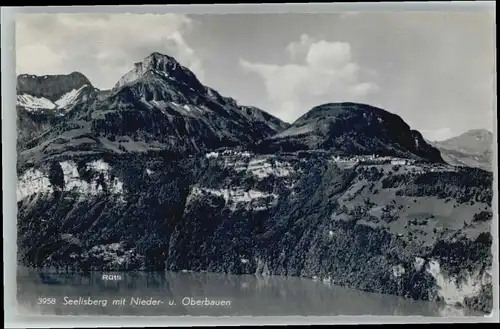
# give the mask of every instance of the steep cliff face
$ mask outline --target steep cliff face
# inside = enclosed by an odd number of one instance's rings
[[[183,219],[170,238],[167,268],[175,270],[190,269],[248,273],[292,275],[315,277],[338,284],[366,290],[397,294],[419,299],[440,300],[450,303],[466,304],[470,298],[476,298],[491,284],[491,236],[488,232],[490,223],[486,218],[491,218],[491,191],[489,174],[481,171],[456,171],[451,167],[431,165],[409,165],[400,167],[389,164],[342,162],[330,157],[262,156],[240,156],[213,156],[209,170],[192,189],[188,197]]]
[[[435,148],[429,145],[399,117],[383,110],[352,103],[327,104],[314,108],[291,126],[256,108],[241,106],[202,84],[171,57],[154,53],[125,75],[112,91],[96,91],[90,99],[77,103],[48,130],[38,134],[18,153],[18,258],[25,266],[65,268],[75,270],[181,270],[290,275],[313,277],[362,290],[397,294],[413,298],[458,303],[489,313],[492,301],[491,270],[492,173],[477,169],[451,166],[445,163]]]
[[[62,161],[55,165],[47,163],[44,169],[26,171],[20,178],[19,206],[20,214],[20,258],[25,265],[81,269],[109,269],[184,270],[309,276],[363,290],[397,294],[423,300],[440,300],[453,304],[471,305],[487,312],[491,307],[491,203],[491,174],[480,170],[458,169],[444,165],[426,164],[393,165],[389,163],[359,162],[340,159],[332,155],[319,154],[258,155],[248,152],[221,150],[202,157],[180,160],[163,153],[138,156],[109,156],[93,160],[87,158]]]

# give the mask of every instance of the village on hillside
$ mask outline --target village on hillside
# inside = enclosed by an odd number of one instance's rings
[[[359,165],[373,165],[377,166],[388,165],[397,168],[403,167],[407,171],[415,173],[434,172],[448,172],[457,171],[458,167],[447,164],[441,164],[429,163],[423,160],[415,159],[392,157],[394,156],[380,156],[375,154],[369,155],[359,155],[347,156],[332,155],[328,152],[324,150],[313,150],[309,151],[300,151],[299,157],[305,153],[310,154],[318,154],[327,157],[329,161],[337,163],[343,166],[351,167]],[[204,156],[208,159],[212,158],[215,159],[221,157],[225,160],[225,166],[234,167],[237,171],[241,171],[241,168],[254,169],[263,169],[259,167],[263,167],[269,169],[273,167],[282,167],[277,163],[267,163],[267,159],[275,157],[277,155],[261,155],[256,157],[252,152],[232,149],[218,149],[220,150],[209,152]],[[288,163],[287,171],[290,170]],[[256,166],[259,168],[254,168]]]
[[[429,163],[423,160],[393,157],[391,156],[365,155],[354,155],[356,156],[347,157],[333,156],[330,160],[340,163],[344,163],[366,165],[390,165],[399,167],[403,165],[406,169],[415,173],[434,172],[446,172],[457,171],[458,167],[447,164],[446,163],[442,164]]]

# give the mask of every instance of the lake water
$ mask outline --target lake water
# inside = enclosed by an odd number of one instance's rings
[[[358,315],[437,316],[463,316],[482,315],[465,310],[448,306],[441,306],[434,303],[413,300],[391,295],[364,292],[319,282],[304,278],[272,276],[232,275],[208,273],[146,272],[121,272],[112,274],[122,276],[118,281],[103,280],[103,273],[95,272],[87,274],[59,273],[19,268],[17,290],[19,310],[22,314],[73,315],[162,315],[254,316],[330,316],[335,315],[354,316]],[[93,305],[84,305],[90,301]]]

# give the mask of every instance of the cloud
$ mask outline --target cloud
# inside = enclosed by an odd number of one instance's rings
[[[302,34],[299,41],[297,42],[292,42],[288,45],[286,49],[291,58],[294,59],[302,55],[302,56],[308,53],[307,52],[307,51],[310,46],[314,41],[313,39],[306,34]]]
[[[290,43],[285,49],[292,61],[283,65],[259,63],[253,63],[240,58],[240,65],[246,73],[255,73],[263,79],[269,99],[277,108],[275,114],[284,120],[292,121],[315,105],[328,102],[345,101],[362,101],[371,94],[378,91],[378,86],[373,82],[361,80],[361,68],[352,59],[352,50],[350,44],[345,42],[330,42],[323,40],[317,41],[307,35],[303,34],[298,41]],[[300,58],[303,63],[295,63],[294,60]]]
[[[74,71],[79,71],[86,75],[98,88],[111,88],[120,77],[133,67],[133,63],[140,61],[152,52],[158,51],[175,57],[183,65],[189,67],[202,81],[204,74],[202,63],[188,44],[184,36],[192,29],[196,22],[184,15],[174,14],[24,14],[16,17],[16,73],[47,74],[68,73]]]

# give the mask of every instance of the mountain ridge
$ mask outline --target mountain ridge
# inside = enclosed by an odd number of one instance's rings
[[[92,84],[88,78],[80,72],[75,71],[68,74],[45,75],[41,76],[28,74],[21,74],[17,76],[17,84],[16,88],[18,94],[22,94],[26,93],[36,97],[42,97],[54,102],[59,99],[65,94],[74,89],[78,89],[85,85],[87,85],[94,88]]]
[[[448,163],[455,166],[465,166],[479,168],[489,171],[493,171],[492,165],[493,157],[493,134],[491,131],[484,129],[471,129],[457,136],[441,141],[430,143],[439,149],[445,160]]]
[[[349,102],[325,103],[314,107],[296,120],[289,128],[264,141],[263,146],[273,150],[280,149],[286,150],[291,149],[309,150],[314,149],[330,149],[340,155],[364,155],[375,154],[383,156],[393,156],[426,160],[433,162],[443,162],[438,150],[426,143],[420,132],[413,130],[400,116],[379,108],[365,104]]]
[[[45,134],[38,139],[33,139],[20,158],[25,159],[39,159],[46,154],[59,154],[61,147],[61,139],[73,144],[83,140],[88,150],[113,152],[155,149],[170,149],[175,152],[188,153],[198,152],[202,149],[212,149],[227,146],[245,145],[272,135],[289,126],[281,120],[255,107],[238,105],[234,99],[221,96],[217,91],[200,83],[194,74],[171,57],[154,52],[141,62],[135,64],[133,69],[124,75],[113,89],[104,92],[96,91],[84,102],[78,103]],[[40,152],[42,143],[44,152]]]
[[[323,104],[314,107],[290,125],[267,113],[254,107],[238,106],[234,99],[221,96],[218,92],[209,87],[203,86],[191,71],[177,62],[174,57],[154,52],[139,62],[117,82],[115,86],[95,108],[106,108],[107,115],[111,115],[110,109],[132,103],[136,109],[153,109],[158,110],[167,116],[172,115],[176,116],[180,109],[177,103],[182,105],[181,117],[196,117],[203,118],[210,114],[199,106],[214,103],[221,106],[211,106],[210,110],[219,116],[226,117],[236,114],[233,123],[246,125],[244,135],[253,130],[244,121],[257,121],[263,133],[256,132],[253,138],[254,150],[260,148],[270,153],[281,149],[289,150],[290,143],[279,141],[282,136],[296,135],[296,133],[289,133],[299,125],[303,126],[314,117],[323,116],[316,127],[334,124],[336,113],[341,111],[340,116],[346,113],[339,108],[347,107],[350,112],[363,111],[363,117],[375,113],[380,123],[381,116],[397,121],[397,127],[389,127],[388,131],[403,130],[407,133],[403,140],[394,134],[375,145],[367,145],[367,138],[373,139],[382,134],[374,131],[372,136],[361,136],[358,140],[352,134],[363,119],[353,118],[360,122],[355,122],[340,135],[335,133],[339,126],[331,130],[311,132],[309,139],[318,139],[318,141],[304,141],[299,139],[293,142],[292,150],[317,148],[340,149],[337,153],[344,155],[349,153],[362,155],[379,153],[384,156],[390,155],[413,158],[421,158],[432,161],[443,161],[433,148],[425,142],[418,131],[411,130],[407,123],[398,116],[382,109],[367,105],[349,102]],[[124,127],[117,120],[123,120],[116,117],[108,121],[100,119],[92,124],[93,130],[97,129],[99,134],[106,130],[118,131],[117,125]],[[239,109],[238,113],[227,114],[227,106]],[[198,111],[189,111],[189,105],[194,105]],[[128,119],[139,120],[135,112],[134,116]],[[109,122],[113,122],[114,127],[106,127]],[[82,80],[83,75],[72,73]],[[206,132],[217,139],[217,134]],[[346,140],[350,143],[351,147],[345,147]],[[212,147],[212,148],[223,147],[223,143]],[[196,149],[194,144],[186,148]],[[147,138],[163,139],[151,136]],[[228,145],[236,146],[231,141]],[[162,134],[167,132],[161,128]],[[94,112],[91,116],[97,116]]]

